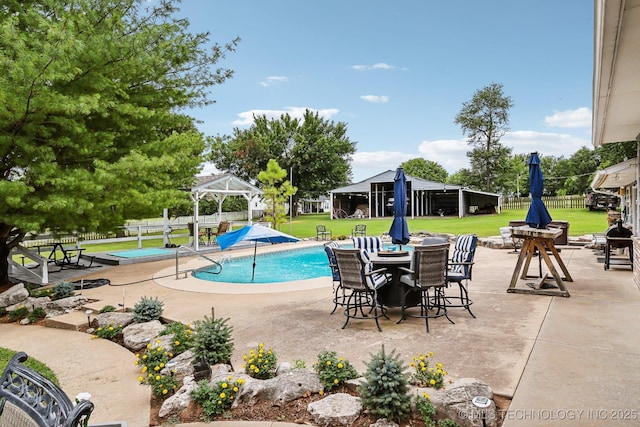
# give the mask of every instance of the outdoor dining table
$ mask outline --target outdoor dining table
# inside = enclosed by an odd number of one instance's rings
[[[378,289],[378,302],[387,307],[402,307],[404,295],[409,286],[400,282],[400,276],[404,273],[399,269],[402,267],[410,268],[411,260],[411,253],[407,251],[382,251],[370,255],[371,260],[375,269],[381,268],[385,268],[392,277],[391,281]],[[419,293],[412,293],[407,296],[411,299],[407,301],[407,306],[412,306],[417,305],[416,297],[420,297]]]

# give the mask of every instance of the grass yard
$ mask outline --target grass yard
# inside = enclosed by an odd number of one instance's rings
[[[408,218],[409,231],[416,233],[422,231],[442,233],[459,234],[476,233],[479,237],[498,236],[500,227],[507,226],[511,220],[525,220],[528,211],[524,210],[509,210],[500,214],[478,215],[472,215],[462,218],[452,216],[442,217]],[[303,238],[316,236],[315,226],[321,224],[331,230],[334,237],[345,235],[350,236],[356,224],[365,224],[367,228],[367,235],[379,235],[388,231],[391,225],[392,218],[376,219],[338,219],[330,220],[328,212],[320,214],[308,214],[297,217],[291,223],[285,223],[280,226],[281,231]],[[569,235],[576,236],[605,231],[608,226],[606,211],[590,211],[586,209],[558,209],[549,211],[553,220],[569,222]]]

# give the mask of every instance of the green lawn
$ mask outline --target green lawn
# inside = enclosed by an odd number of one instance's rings
[[[26,366],[38,372],[46,378],[53,382],[53,383],[58,384],[58,380],[53,371],[41,362],[33,358],[29,357],[25,363]],[[3,372],[6,366],[11,358],[17,352],[1,347],[0,348],[0,372]]]
[[[510,220],[522,220],[526,218],[527,210],[510,210],[500,214],[484,215],[474,215],[461,218],[451,216],[445,217],[408,218],[409,231],[415,233],[422,231],[456,234],[474,233],[481,237],[495,236],[499,235],[499,228],[508,225]],[[287,222],[280,226],[281,231],[292,234],[297,237],[316,237],[315,226],[321,224],[332,230],[333,236],[350,235],[356,223],[367,224],[367,235],[379,235],[389,230],[392,220],[391,218],[378,219],[338,219],[330,220],[328,212],[321,214],[305,214],[294,219],[291,223]],[[607,221],[607,213],[603,211],[590,211],[586,209],[575,210],[571,209],[549,210],[552,220],[569,222],[569,235],[577,236],[605,231],[608,226]]]

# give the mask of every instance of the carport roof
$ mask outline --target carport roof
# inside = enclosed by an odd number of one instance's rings
[[[393,183],[396,171],[388,170],[365,180],[343,187],[331,190],[331,193],[360,193],[369,192],[371,188],[371,184],[380,183]],[[406,175],[407,182],[411,182],[411,191],[422,190],[455,190],[462,189],[463,187],[456,185],[440,183]]]

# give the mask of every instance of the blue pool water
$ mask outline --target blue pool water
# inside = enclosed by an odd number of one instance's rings
[[[221,274],[211,274],[205,269],[193,270],[193,276],[200,279],[218,282],[239,283],[253,283],[258,284],[284,282],[317,278],[325,276],[331,276],[331,271],[326,254],[322,246],[282,251],[276,253],[260,254],[260,246],[256,258],[255,276],[253,282],[251,280],[253,256],[242,257],[223,262]]]

